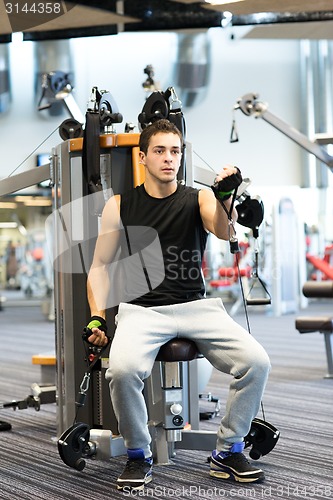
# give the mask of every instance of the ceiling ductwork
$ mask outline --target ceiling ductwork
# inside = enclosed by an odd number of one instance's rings
[[[207,31],[199,33],[190,33],[186,34],[182,33],[178,35],[178,49],[176,59],[173,81],[179,97],[184,108],[189,108],[200,103],[205,96],[208,88],[211,63],[210,46],[210,42]]]
[[[0,45],[0,113],[4,113],[8,111],[10,104],[11,96],[10,83],[9,60],[9,49],[8,44]]]
[[[63,73],[68,76],[68,80],[72,86],[74,78],[73,74],[71,53],[69,40],[59,40],[55,41],[42,41],[34,43],[35,77],[35,91],[37,104],[36,109],[40,109],[40,116],[46,113],[51,116],[60,116],[64,113],[65,108],[61,99],[53,98],[48,94],[48,86],[44,83],[47,75],[53,74],[55,75]],[[56,91],[57,82],[52,82]]]

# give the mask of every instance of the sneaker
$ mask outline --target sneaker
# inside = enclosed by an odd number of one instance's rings
[[[264,478],[264,472],[259,468],[252,466],[245,456],[242,452],[244,448],[244,442],[240,443],[235,443],[229,452],[218,452],[214,450],[210,459],[210,476],[220,479],[227,479],[231,478],[236,481],[249,483],[262,481]]]
[[[144,453],[142,449],[133,449],[127,450],[128,458],[125,468],[123,472],[117,480],[116,484],[118,489],[128,488],[134,490],[143,490],[145,485],[152,481],[152,465],[153,461],[152,457],[148,458],[145,458]]]

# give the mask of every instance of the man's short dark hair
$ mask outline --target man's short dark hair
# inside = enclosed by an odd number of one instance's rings
[[[183,138],[182,134],[175,124],[166,119],[160,119],[145,127],[141,133],[139,141],[139,146],[140,150],[145,154],[147,154],[149,143],[152,136],[158,133],[172,133],[176,135],[180,138],[181,143],[181,147],[183,147]]]

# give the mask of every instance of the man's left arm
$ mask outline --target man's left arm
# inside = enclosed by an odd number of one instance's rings
[[[216,198],[213,192],[205,189],[199,191],[199,204],[201,217],[206,230],[212,233],[220,239],[229,240],[231,236],[233,236],[234,232],[229,220],[227,212],[229,213],[232,201],[232,195],[230,194],[229,198],[225,199],[223,202],[225,209],[222,206],[220,202]],[[225,166],[222,170],[216,177],[214,182],[217,183],[228,177],[239,174],[239,170],[233,166]],[[237,218],[237,212],[234,207],[230,215],[233,222],[236,222]]]

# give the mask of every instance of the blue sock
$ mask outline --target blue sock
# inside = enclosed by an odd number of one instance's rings
[[[142,449],[127,449],[127,453],[129,460],[145,460],[149,463],[152,464],[153,460],[151,456],[149,457],[145,457],[144,452]]]
[[[223,457],[224,458],[228,456],[233,453],[242,453],[243,449],[244,451],[245,443],[243,442],[237,442],[239,443],[234,443],[228,451],[221,451],[219,452],[216,450],[213,451],[213,456],[215,457],[218,455]]]

